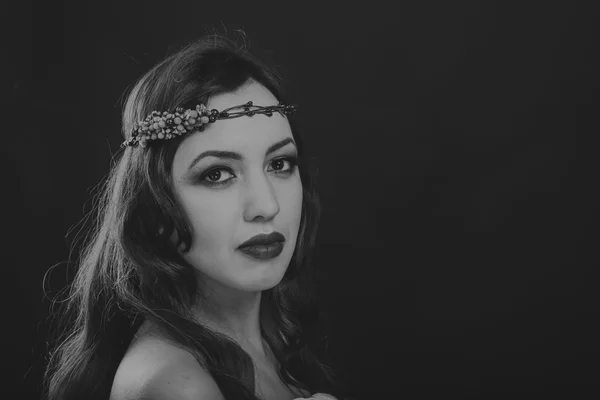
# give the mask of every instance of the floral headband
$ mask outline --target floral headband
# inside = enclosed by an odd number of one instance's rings
[[[203,104],[196,105],[195,109],[189,109],[185,110],[180,106],[172,113],[165,111],[164,112],[154,111],[143,120],[135,123],[130,138],[126,140],[121,144],[121,148],[129,146],[134,147],[139,143],[141,147],[146,147],[149,141],[172,139],[194,131],[203,131],[207,123],[213,123],[217,120],[236,118],[246,115],[251,117],[256,114],[264,114],[270,117],[274,112],[278,112],[282,115],[289,115],[299,108],[295,105],[287,105],[281,102],[275,106],[254,106],[252,100],[244,104],[228,108],[222,111],[214,109],[210,110]]]

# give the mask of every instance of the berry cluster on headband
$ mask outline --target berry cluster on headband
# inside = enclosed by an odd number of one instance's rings
[[[284,115],[290,114],[296,110],[298,106],[281,103],[275,106],[254,106],[252,100],[242,105],[231,107],[221,111],[215,109],[210,110],[203,104],[196,105],[195,109],[189,109],[185,110],[180,106],[172,113],[165,111],[164,112],[154,111],[143,120],[135,123],[130,138],[126,140],[122,143],[121,147],[131,146],[134,147],[139,143],[141,147],[146,147],[149,141],[172,139],[194,131],[203,131],[206,124],[215,122],[217,120],[235,118],[242,116],[252,116],[256,114],[263,114],[268,116],[272,116],[274,111]]]

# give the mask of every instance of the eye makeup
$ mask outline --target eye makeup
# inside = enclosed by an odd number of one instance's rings
[[[222,165],[209,166],[204,172],[199,174],[198,178],[194,180],[202,185],[209,187],[222,187],[231,184],[237,177],[230,166]],[[294,174],[297,168],[298,162],[296,155],[290,155],[288,156],[283,156],[272,159],[269,164],[269,167],[276,167],[273,169],[269,168],[267,171],[279,177],[286,178]],[[227,179],[221,180],[224,174]]]

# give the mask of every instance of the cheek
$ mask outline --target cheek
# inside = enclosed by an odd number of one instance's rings
[[[191,225],[192,233],[192,240],[190,250],[182,256],[201,273],[214,278],[223,275],[221,266],[229,260],[232,243],[232,233],[234,228],[232,222],[235,216],[229,203],[224,200],[220,201],[203,198],[196,201],[190,201],[185,208]]]
[[[234,206],[228,203],[226,199],[209,199],[203,198],[196,201],[190,201],[186,209],[193,230],[192,234],[193,238],[192,245],[193,248],[208,248],[215,249],[222,246],[228,245],[231,239],[235,216]]]
[[[295,207],[296,213],[296,217],[299,223],[301,215],[303,198],[303,189],[301,184],[299,184],[298,187],[296,195]]]
[[[288,217],[291,218],[293,223],[299,224],[301,214],[303,194],[302,185],[299,178],[294,184],[290,186],[283,196],[283,200],[286,205]]]

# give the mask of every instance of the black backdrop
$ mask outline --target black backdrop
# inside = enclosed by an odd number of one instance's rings
[[[44,298],[43,281],[48,268],[69,258],[68,232],[90,208],[89,192],[106,173],[121,140],[119,124],[121,97],[128,86],[163,56],[205,33],[244,30],[255,53],[278,68],[287,80],[290,99],[301,106],[298,116],[308,147],[319,164],[319,186],[324,210],[316,259],[321,272],[320,289],[333,327],[331,351],[361,399],[530,398],[598,392],[598,297],[592,272],[598,257],[583,250],[593,242],[594,172],[595,158],[588,159],[586,168],[576,168],[576,136],[590,130],[587,117],[592,114],[592,35],[590,10],[575,2],[405,1],[392,6],[374,2],[157,2],[89,2],[77,1],[15,2],[7,9],[2,84],[5,100],[2,139],[4,238],[3,328],[6,353],[2,390],[19,398],[39,398],[50,302]],[[71,277],[63,264],[45,279],[45,289],[53,296]]]

